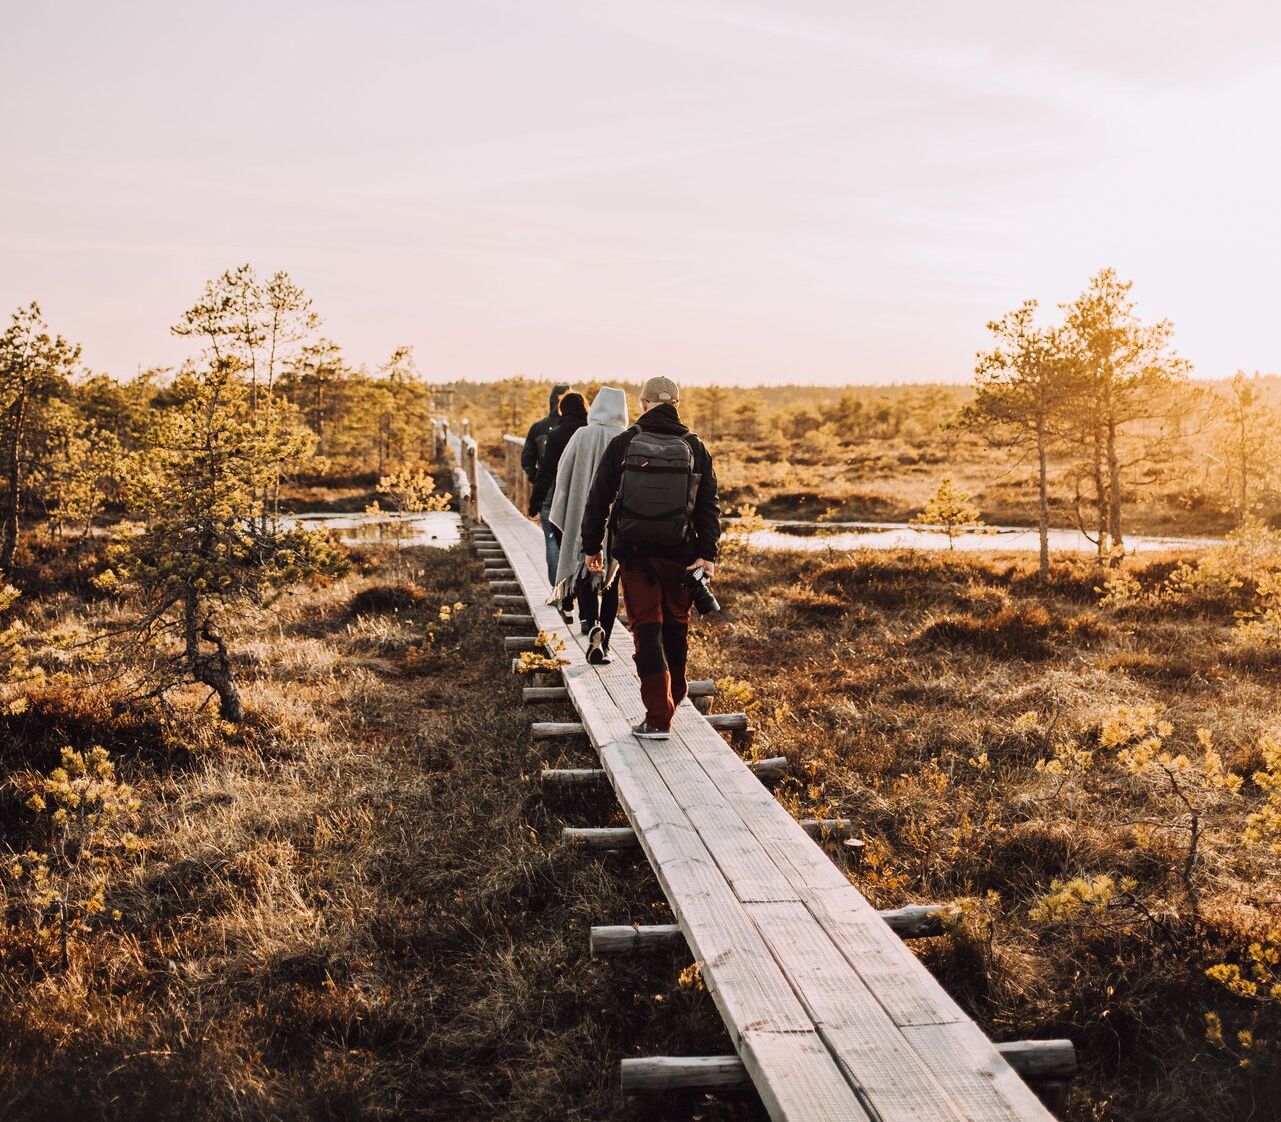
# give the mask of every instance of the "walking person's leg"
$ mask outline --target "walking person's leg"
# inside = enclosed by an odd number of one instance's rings
[[[540,523],[545,541],[545,552],[549,583],[555,587],[560,548],[559,541],[550,520],[550,514],[552,503],[550,497],[543,505],[540,511]]]
[[[587,658],[588,664],[601,665],[609,663],[609,644],[618,609],[619,595],[619,581],[615,580],[613,584],[601,590],[598,603],[594,587],[593,592],[592,607],[594,612],[599,608],[598,615],[588,633],[589,643]]]
[[[607,651],[618,613],[620,592],[619,591],[620,581],[616,579],[613,584],[601,591],[600,598],[599,625],[604,633],[604,644]]]
[[[592,574],[588,573],[582,577],[575,588],[575,592],[582,634],[589,634],[592,628],[596,624],[598,616],[598,599]]]
[[[663,617],[661,629],[661,641],[668,670],[673,707],[678,706],[687,694],[687,676],[688,636],[692,597],[685,581],[685,568],[678,562],[664,561],[658,569],[663,597]]]
[[[645,725],[664,734],[669,729],[674,707],[672,700],[669,677],[662,642],[662,618],[663,600],[662,587],[654,569],[648,561],[630,561],[624,564],[620,578],[635,647],[634,659],[640,679],[641,697],[645,707]]]

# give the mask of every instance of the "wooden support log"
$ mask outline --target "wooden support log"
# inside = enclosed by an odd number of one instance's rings
[[[625,1096],[665,1093],[681,1090],[729,1090],[750,1088],[752,1083],[741,1060],[736,1055],[679,1057],[669,1056],[623,1059],[620,1064],[621,1089]]]
[[[578,735],[585,732],[581,723],[559,722],[538,722],[533,727],[534,739],[546,739],[562,736]],[[714,728],[723,731],[738,731],[747,728],[746,714],[717,714],[708,719]],[[767,772],[786,769],[787,762],[785,757],[776,757],[766,761],[758,761],[752,766],[760,766]]]
[[[501,568],[499,569],[486,569],[484,574],[486,580],[491,582],[499,580],[515,580],[515,572],[509,568]]]
[[[534,722],[531,726],[532,740],[546,740],[585,735],[585,730],[580,722]],[[785,757],[773,757],[755,761],[748,761],[749,768],[763,781],[776,779],[785,774],[788,765]],[[608,781],[604,769],[588,769],[569,769],[573,777],[564,780],[566,784],[579,785],[589,781],[602,783]],[[560,769],[543,769],[542,776],[544,781],[554,785],[560,782]],[[914,905],[902,910],[906,913],[925,906]],[[519,664],[513,661],[513,670]]]
[[[501,626],[513,626],[532,627],[535,623],[534,617],[528,614],[512,613],[505,612],[495,617],[497,623]]]
[[[945,933],[944,917],[948,911],[947,906],[931,904],[927,905],[913,904],[897,909],[882,910],[880,914],[895,932],[904,938],[915,938],[936,936]]]
[[[1075,1077],[1077,1066],[1075,1047],[1070,1039],[1051,1039],[1047,1040],[1024,1040],[996,1044],[996,1048],[1016,1072],[1027,1081],[1049,1081],[1070,1080]]]
[[[538,649],[538,636],[505,636],[503,640],[505,650],[514,651],[532,651]]]
[[[595,849],[606,850],[630,849],[639,847],[639,841],[632,827],[584,828],[565,827],[561,834],[565,841]],[[800,825],[814,837],[841,837],[848,831],[850,823],[843,819],[832,819],[814,820],[801,820]]]
[[[567,701],[569,697],[568,690],[562,686],[555,686],[551,687],[525,687],[522,692],[524,704],[552,703],[556,702]]]
[[[521,592],[521,587],[515,580],[492,580],[490,583],[490,591],[497,594],[516,594]]]
[[[611,925],[591,926],[589,933],[589,945],[592,956],[636,955],[674,949],[684,945],[684,936],[678,924],[662,924],[658,925]]]
[[[487,574],[493,570],[510,570],[510,560],[503,555],[498,555],[491,557],[482,557],[483,569]]]
[[[622,1060],[620,1066],[622,1090],[626,1096],[685,1090],[745,1089],[751,1086],[751,1081],[739,1056],[730,1055],[691,1057],[646,1057]],[[1019,1075],[1029,1082],[1056,1081],[1073,1078],[1076,1068],[1075,1049],[1071,1041],[1064,1040],[1020,1041],[997,1044],[996,1049]]]
[[[635,955],[672,949],[683,945],[684,937],[678,924],[658,924],[654,925],[604,925],[590,927],[589,942],[591,953],[596,956]],[[913,905],[908,908],[883,910],[878,913],[895,933],[904,938],[915,938],[942,933],[942,927],[939,918],[947,909],[941,905]]]
[[[716,695],[717,689],[714,680],[695,680],[688,682],[687,693],[690,698],[712,697]]]
[[[786,757],[779,756],[747,761],[749,767],[762,782],[773,782],[779,780],[785,776],[790,766]]]
[[[549,703],[569,700],[568,690],[564,687],[552,687],[550,688],[527,688],[524,692],[524,703]],[[696,681],[689,684],[690,695],[694,696],[695,689],[701,690],[700,696],[709,696],[716,691],[714,685],[711,681]]]
[[[523,595],[516,595],[503,594],[493,596],[494,603],[503,607],[527,607],[528,603],[526,599]]]
[[[541,773],[541,781],[549,785],[564,788],[593,787],[599,786],[605,779],[605,772],[601,769],[589,768],[578,768],[574,769],[543,769]]]
[[[531,737],[536,741],[586,735],[584,727],[581,722],[534,722],[531,726]],[[604,773],[602,769],[591,769],[596,771],[603,777]]]
[[[712,714],[707,716],[708,723],[718,731],[743,732],[748,729],[748,719],[746,713],[736,712],[732,713]]]
[[[570,844],[582,846],[597,851],[631,851],[639,848],[639,841],[633,829],[629,827],[586,828],[566,827],[562,829],[562,840]]]

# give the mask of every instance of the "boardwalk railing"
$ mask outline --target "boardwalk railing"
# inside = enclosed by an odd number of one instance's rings
[[[478,464],[474,492],[480,520],[471,537],[486,564],[502,622],[522,630],[505,641],[514,651],[548,643],[560,647],[562,685],[526,689],[526,701],[568,701],[580,720],[536,723],[535,739],[586,735],[602,766],[561,773],[565,783],[608,781],[628,821],[628,828],[567,831],[566,839],[599,849],[634,849],[648,858],[677,923],[660,928],[636,927],[634,942],[614,928],[597,928],[593,944],[631,952],[684,939],[737,1053],[727,1057],[638,1057],[625,1061],[621,1076],[628,1092],[752,1083],[772,1118],[809,1122],[1045,1122],[1052,1116],[1020,1075],[1060,1082],[1070,1076],[1075,1056],[1068,1041],[992,1043],[930,974],[903,939],[938,932],[937,911],[883,913],[873,908],[821,846],[848,825],[840,822],[798,823],[713,725],[687,700],[677,710],[670,741],[640,741],[629,732],[641,709],[636,674],[625,656],[604,667],[587,665],[585,640],[550,605],[542,535],[506,497],[488,471]]]
[[[530,490],[530,484],[521,463],[525,442],[524,438],[511,434],[505,434],[503,438],[504,461],[503,466],[503,481],[506,494],[519,511],[525,511],[528,505]]]

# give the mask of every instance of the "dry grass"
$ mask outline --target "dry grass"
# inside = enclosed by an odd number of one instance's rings
[[[866,858],[854,879],[879,907],[914,901],[963,902],[958,934],[918,947],[933,969],[997,1039],[1070,1036],[1084,1065],[1072,1097],[1072,1119],[1281,1119],[1281,1018],[1276,1007],[1238,999],[1204,974],[1215,962],[1238,961],[1251,940],[1281,921],[1281,875],[1276,858],[1240,843],[1245,814],[1260,800],[1249,775],[1260,766],[1257,738],[1281,724],[1281,660],[1275,652],[1242,646],[1232,633],[1232,604],[1172,612],[1149,606],[1110,614],[1092,606],[1099,577],[1082,561],[1064,562],[1047,589],[1037,585],[1034,558],[870,553],[827,556],[751,553],[717,580],[723,616],[697,630],[695,672],[716,675],[756,715],[756,753],[789,756],[793,775],[778,790],[798,815],[848,814],[863,830]],[[1121,706],[1157,705],[1174,726],[1168,746],[1196,755],[1196,729],[1209,728],[1227,766],[1246,778],[1240,797],[1206,796],[1200,861],[1194,877],[1198,916],[1180,878],[1187,832],[1165,828],[1179,819],[1162,790],[1125,772],[1099,743],[1101,727]],[[1061,922],[1037,921],[1031,914],[1054,880],[1102,875],[1135,878],[1134,898],[1149,914],[1120,903]],[[1081,777],[1045,771],[1043,763],[1070,738],[1096,755]],[[1158,557],[1136,571],[1145,588],[1157,585],[1173,563]],[[1228,1048],[1207,1041],[1206,1012],[1222,1016]],[[1248,1051],[1231,1039],[1242,1028],[1255,1034]]]
[[[0,957],[0,1116],[10,1119],[606,1118],[625,1115],[615,1088],[621,1054],[724,1051],[729,1047],[708,996],[678,984],[682,956],[628,965],[591,960],[586,928],[593,922],[663,922],[669,915],[644,862],[587,860],[558,844],[562,823],[607,823],[619,812],[598,797],[547,807],[533,778],[545,760],[528,738],[528,723],[482,592],[480,564],[465,552],[407,551],[413,593],[380,583],[377,557],[363,556],[358,572],[331,586],[294,593],[273,616],[247,622],[233,641],[252,721],[234,734],[212,724],[194,691],[173,717],[113,714],[106,697],[51,685],[2,731],[23,749],[4,755],[6,792],[17,790],[63,741],[107,743],[142,796],[142,853],[114,876],[107,905],[123,914],[86,942],[74,942],[66,971],[33,955],[26,919],[9,909]],[[89,627],[102,609],[64,595],[30,609],[67,627]],[[10,846],[30,843],[29,814],[10,798],[0,816],[0,839]],[[731,1101],[697,1108],[702,1118],[755,1116],[755,1104]],[[691,1102],[675,1099],[644,1117],[691,1117]],[[461,622],[441,622],[439,608],[462,601]],[[560,762],[586,765],[586,750],[566,749]],[[396,610],[352,614],[362,603]]]

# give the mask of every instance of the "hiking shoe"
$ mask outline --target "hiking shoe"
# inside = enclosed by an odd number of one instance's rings
[[[599,625],[594,625],[589,632],[589,646],[586,657],[589,664],[596,665],[607,665],[610,661],[605,643],[605,636],[604,629]]]
[[[632,729],[633,735],[639,739],[656,740],[665,740],[670,739],[670,731],[653,726],[643,720]]]
[[[557,609],[563,621],[568,625],[572,625],[574,617],[572,611],[560,605]]]

